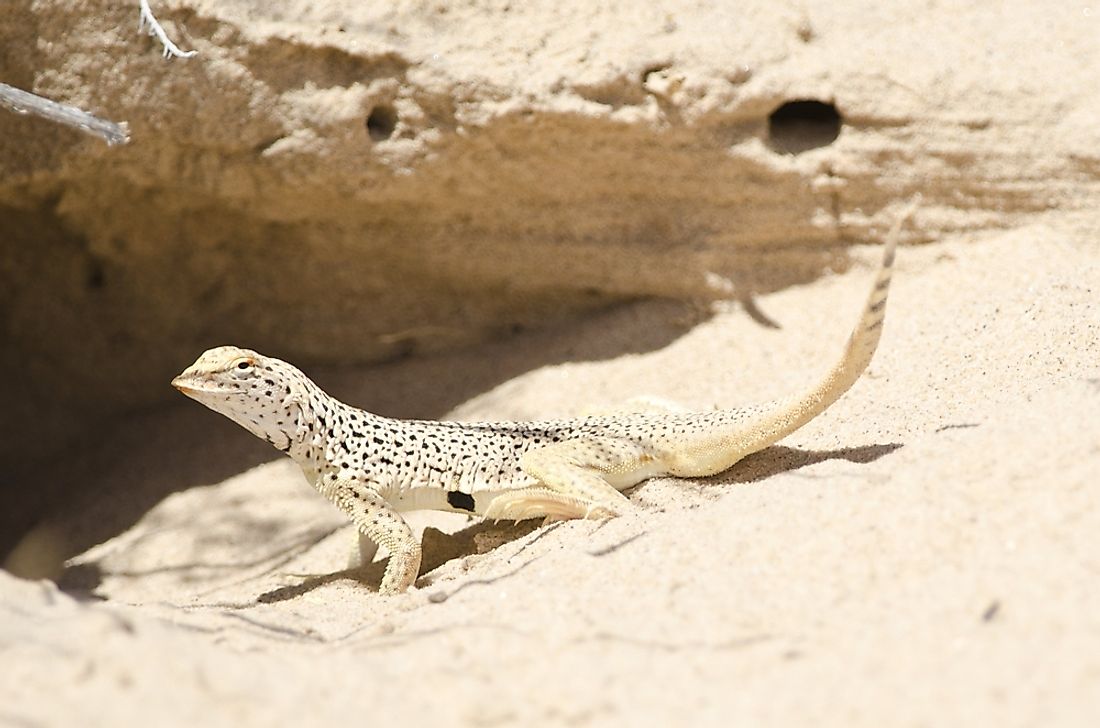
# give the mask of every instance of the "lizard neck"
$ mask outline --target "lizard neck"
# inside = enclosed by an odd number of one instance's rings
[[[366,434],[376,422],[381,422],[383,418],[351,406],[337,400],[310,382],[310,386],[304,394],[296,418],[296,429],[290,438],[290,447],[285,450],[302,468],[310,480],[314,480],[327,471],[340,468],[340,463],[349,460],[348,456],[367,447]]]

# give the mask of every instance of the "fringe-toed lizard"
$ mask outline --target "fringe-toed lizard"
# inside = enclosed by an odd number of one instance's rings
[[[871,361],[880,338],[897,239],[912,206],[895,223],[887,239],[883,259],[863,312],[838,362],[817,383],[798,394],[756,406],[707,412],[643,411],[547,422],[459,422],[398,420],[379,416],[336,401],[291,364],[252,351],[228,346],[210,349],[171,383],[184,394],[228,417],[294,459],[314,486],[349,516],[363,536],[391,553],[379,589],[384,595],[403,592],[416,580],[421,560],[421,546],[400,514],[407,510],[430,509],[475,514],[494,519],[610,518],[636,509],[622,491],[655,476],[700,477],[723,472],[747,455],[769,446],[821,413],[851,387]]]

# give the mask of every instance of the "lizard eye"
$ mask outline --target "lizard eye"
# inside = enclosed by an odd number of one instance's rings
[[[239,359],[232,365],[233,373],[240,376],[246,376],[252,369],[254,363],[249,359]]]

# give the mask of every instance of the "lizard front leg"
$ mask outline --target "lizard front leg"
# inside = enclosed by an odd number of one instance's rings
[[[389,595],[402,593],[412,585],[418,574],[421,562],[421,545],[399,513],[392,508],[380,494],[358,482],[338,480],[331,490],[333,502],[349,516],[361,533],[377,544],[386,548],[390,555],[379,589],[380,594]]]

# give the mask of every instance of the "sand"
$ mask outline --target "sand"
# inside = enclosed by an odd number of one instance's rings
[[[822,418],[722,475],[696,482],[652,480],[633,491],[646,513],[606,523],[575,522],[544,529],[466,523],[462,517],[427,517],[425,572],[412,593],[387,600],[374,594],[381,562],[360,582],[340,570],[351,536],[341,517],[313,492],[288,460],[277,458],[216,483],[197,485],[165,498],[124,533],[74,559],[62,582],[92,590],[101,601],[76,600],[50,584],[4,579],[5,715],[32,724],[64,722],[79,714],[116,726],[131,718],[179,725],[406,721],[412,724],[642,724],[817,723],[823,725],[1090,725],[1100,710],[1100,507],[1098,499],[1100,384],[1097,295],[1100,267],[1097,246],[1053,222],[979,239],[957,240],[902,251],[881,348],[865,378]],[[651,351],[535,367],[463,402],[453,415],[478,418],[557,413],[643,391],[704,408],[770,397],[803,382],[836,352],[870,278],[872,250],[850,272],[760,298],[758,307],[782,328],[765,328],[732,306]],[[662,306],[642,305],[598,316],[578,327],[516,337],[505,343],[411,365],[417,374],[557,354],[673,317]],[[214,435],[245,442],[248,434],[216,430],[215,416],[183,403],[143,422],[142,430],[194,425],[113,468],[120,499],[128,481],[167,462],[204,460]],[[386,377],[340,370],[317,377],[354,400],[356,383]],[[87,516],[70,512],[55,525],[64,529]]]
[[[291,67],[323,48],[336,59],[382,57],[352,46],[385,35],[412,66],[409,85],[468,102],[461,133],[428,115],[402,145],[376,148],[377,165],[404,168],[385,215],[409,215],[408,201],[423,188],[426,222],[381,231],[386,245],[436,224],[462,245],[422,261],[414,288],[379,298],[381,327],[344,358],[316,355],[339,305],[302,315],[303,335],[274,340],[336,397],[386,415],[471,420],[553,418],[650,394],[703,410],[764,400],[801,388],[837,356],[867,294],[883,229],[915,190],[926,194],[900,249],[882,342],[868,372],[840,402],[800,431],[711,479],[652,479],[630,493],[643,512],[604,523],[492,524],[441,513],[410,515],[426,546],[421,578],[407,595],[378,597],[384,554],[362,572],[343,571],[353,532],[286,458],[215,413],[150,385],[174,374],[165,367],[228,307],[247,323],[249,307],[188,286],[193,267],[179,265],[180,293],[196,307],[163,319],[156,306],[130,314],[145,290],[135,283],[76,327],[44,344],[13,325],[39,302],[33,285],[0,291],[13,306],[7,361],[32,361],[33,385],[59,413],[78,412],[47,374],[84,361],[89,379],[132,381],[140,396],[113,398],[81,439],[20,470],[4,469],[14,548],[0,574],[0,725],[546,725],[1095,726],[1100,718],[1100,231],[1096,96],[1082,80],[1096,77],[1098,8],[1051,11],[1021,0],[994,13],[976,5],[755,5],[715,15],[680,1],[663,10],[532,4],[523,8],[413,3],[351,11],[334,2],[282,3],[261,23],[247,3],[192,1],[174,20],[229,74],[230,20],[246,30],[238,41]],[[82,145],[60,167],[0,176],[0,194],[46,199],[52,184],[67,191],[62,210],[0,220],[76,226],[102,253],[110,239],[179,251],[171,221],[214,237],[267,220],[290,198],[289,169],[305,174],[299,231],[338,261],[318,240],[363,234],[367,222],[322,225],[326,183],[338,192],[362,183],[351,159],[332,162],[345,138],[295,136],[294,159],[264,157],[274,187],[201,193],[232,202],[211,218],[152,194],[133,229],[105,228],[94,203],[118,216],[120,180],[172,191],[147,147],[111,167]],[[727,174],[752,181],[728,230],[718,225],[723,208],[685,168],[702,169],[702,151],[680,166],[645,157],[632,167],[629,146],[713,136],[777,98],[846,88],[846,128],[834,146],[767,162],[764,146],[733,144]],[[716,102],[714,88],[646,77],[669,101],[657,111],[625,92],[650,48],[633,39],[654,13],[668,17],[659,47],[688,78],[709,78],[699,59],[729,53],[718,19],[735,20],[738,46],[753,62],[746,95]],[[511,157],[584,177],[584,164],[548,154],[564,128],[598,148],[613,116],[623,147],[598,161],[607,177],[539,198],[490,153],[483,176],[456,188],[440,178],[477,169],[470,150],[511,139]],[[469,326],[466,336],[373,363],[385,327],[424,325],[397,304],[421,294]],[[279,88],[283,115],[298,93],[337,129],[346,100],[309,85],[321,65]],[[682,174],[663,187],[632,177],[652,198],[607,196],[610,180],[661,168]],[[157,335],[164,348],[129,380],[102,368]],[[493,102],[550,125],[543,141],[500,130]],[[543,290],[531,276],[567,257],[595,269],[570,288],[568,271]],[[509,294],[530,314],[556,295],[571,314],[508,325]],[[661,197],[667,201],[638,239],[616,223]],[[728,276],[739,295],[724,301],[698,285],[705,270]],[[157,282],[161,262],[137,246],[119,258]],[[517,198],[486,211],[473,204],[501,184],[518,184]],[[55,253],[5,249],[50,279]],[[480,229],[446,227],[450,208],[491,216]],[[264,301],[279,305],[258,331],[301,302],[281,288]],[[109,183],[97,197],[80,176],[99,163]],[[433,168],[431,132],[459,139]],[[198,200],[203,181],[178,180],[179,200]],[[508,206],[528,201],[538,213],[530,230]],[[234,258],[216,245],[195,253],[212,266]],[[434,48],[446,48],[450,73],[432,77]],[[432,267],[466,254],[471,260],[447,278]],[[172,116],[162,126],[184,144],[187,125]],[[497,241],[482,248],[462,247],[482,232]],[[269,123],[270,107],[256,105],[255,127]],[[564,92],[553,84],[556,72],[574,79]]]

